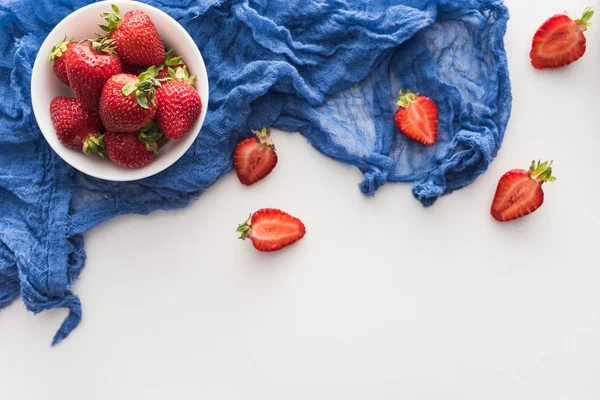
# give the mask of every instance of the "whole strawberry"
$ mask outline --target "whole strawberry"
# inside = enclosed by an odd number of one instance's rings
[[[162,64],[165,59],[165,51],[164,46],[153,23],[146,13],[138,9],[131,10],[124,15],[122,20],[120,16],[120,11],[117,6],[111,5],[113,13],[106,13],[100,14],[109,24],[100,26],[115,42],[116,50],[123,63],[135,66],[149,66]]]
[[[158,153],[157,141],[161,136],[160,131],[156,128],[154,124],[150,124],[141,131],[120,133],[107,131],[104,137],[104,142],[108,158],[114,163],[125,168],[141,168],[149,164],[155,157]]]
[[[200,96],[192,85],[196,77],[188,75],[187,69],[179,67],[176,72],[169,68],[171,77],[176,80],[165,83],[156,91],[156,95],[158,107],[156,118],[159,127],[167,138],[174,140],[180,139],[190,132],[201,114],[202,108],[202,102]]]
[[[100,41],[102,42],[84,43],[74,43],[66,54],[66,67],[69,84],[73,90],[77,98],[88,111],[97,111],[99,107],[100,96],[105,83],[112,76],[121,72],[121,64],[118,58],[114,53],[114,49],[111,41]]]
[[[164,62],[158,67],[158,71],[157,79],[164,79],[169,78],[169,68],[176,70],[181,67],[188,68],[180,57],[173,54],[173,48],[166,53]]]
[[[127,74],[120,74],[112,76],[106,83],[103,88],[100,100],[100,116],[103,124],[107,131],[116,132],[133,132],[139,130],[153,120],[157,111],[155,96],[156,96],[156,88],[161,84],[154,78],[155,70],[151,68],[138,76]]]
[[[49,60],[50,64],[59,80],[69,86],[69,81],[67,73],[66,64],[66,53],[68,53],[74,44],[72,40],[67,40],[66,37],[62,41],[53,47],[49,55]]]
[[[97,153],[102,153],[104,149],[100,132],[102,127],[98,113],[87,111],[79,101],[74,98],[68,97],[55,97],[50,104],[50,113],[57,136],[59,140],[64,146],[77,150],[83,150],[86,154]]]
[[[533,161],[528,171],[520,169],[512,170],[503,175],[499,181],[491,208],[491,214],[497,221],[504,222],[520,218],[529,214],[541,207],[544,201],[544,194],[542,186],[545,182],[552,182],[557,179],[552,175],[552,162],[537,162]]]
[[[586,51],[586,38],[584,33],[591,24],[590,20],[595,12],[591,8],[587,8],[580,19],[575,20],[564,14],[555,15],[542,24],[534,36],[530,56],[533,67],[537,69],[556,68],[568,65],[582,57]]]

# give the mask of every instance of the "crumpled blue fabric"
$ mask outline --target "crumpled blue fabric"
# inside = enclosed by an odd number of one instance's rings
[[[53,339],[54,345],[66,337],[81,321],[81,304],[71,289],[85,262],[82,233],[116,215],[130,213],[146,214],[156,210],[184,207],[232,168],[232,153],[237,142],[264,125],[302,133],[314,147],[326,155],[359,168],[365,175],[359,186],[364,195],[371,195],[386,182],[414,182],[413,195],[427,207],[439,197],[469,184],[487,168],[501,146],[511,109],[510,84],[503,39],[509,15],[501,0],[153,0],[147,2],[171,15],[188,31],[198,45],[206,61],[211,89],[210,107],[204,126],[195,144],[173,167],[149,179],[126,183],[106,182],[81,174],[62,161],[45,142],[32,114],[30,86],[31,70],[37,52],[47,34],[64,17],[90,0],[0,0],[0,99],[0,293],[0,309],[21,295],[27,309],[36,313],[61,306],[70,312]],[[393,119],[398,89],[410,89],[434,99],[440,109],[439,136],[437,145],[428,148],[409,140],[394,130]]]

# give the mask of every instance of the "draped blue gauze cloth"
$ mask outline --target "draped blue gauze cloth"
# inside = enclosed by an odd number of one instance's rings
[[[184,207],[232,168],[232,153],[237,142],[264,125],[302,133],[314,147],[326,155],[359,168],[365,177],[359,187],[364,194],[371,195],[386,182],[415,182],[413,195],[427,207],[439,197],[470,183],[486,169],[499,150],[509,117],[511,104],[510,86],[503,40],[509,13],[501,0],[155,0],[148,2],[176,18],[197,43],[207,64],[211,94],[208,114],[198,139],[182,159],[162,173],[148,179],[126,183],[105,182],[80,174],[61,160],[45,142],[32,114],[30,86],[31,70],[37,51],[48,33],[65,16],[88,3],[84,0],[0,0],[0,47],[2,51],[0,70],[0,301],[0,309],[20,295],[28,309],[36,313],[56,307],[68,307],[69,314],[52,341],[57,344],[77,326],[81,318],[81,304],[71,289],[85,262],[82,233],[116,215],[130,213],[146,214],[155,210]],[[440,108],[439,137],[437,145],[428,148],[406,138],[395,130],[393,120],[398,89],[410,89],[433,99]]]

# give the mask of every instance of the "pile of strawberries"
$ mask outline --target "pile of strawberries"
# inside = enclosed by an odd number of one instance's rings
[[[126,168],[141,168],[150,163],[157,155],[159,146],[168,139],[175,140],[181,139],[191,131],[202,111],[202,100],[193,85],[196,76],[190,75],[184,62],[171,51],[167,52],[153,23],[147,14],[137,9],[128,12],[121,18],[119,8],[112,4],[112,12],[100,14],[108,22],[100,27],[104,34],[97,34],[97,38],[75,42],[66,39],[53,47],[48,59],[57,77],[72,89],[75,97],[56,97],[51,102],[50,111],[56,133],[60,142],[67,147],[90,154],[106,155],[113,163]]]

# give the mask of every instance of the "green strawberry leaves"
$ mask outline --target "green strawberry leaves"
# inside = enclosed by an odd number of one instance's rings
[[[152,66],[138,76],[138,80],[134,83],[130,83],[126,85],[121,89],[121,93],[125,96],[128,96],[135,92],[136,101],[142,108],[147,109],[149,108],[149,100],[156,107],[156,88],[160,88],[161,84],[156,78],[158,71],[156,66]]]
[[[553,161],[548,161],[544,162],[538,161],[537,164],[534,159],[530,167],[530,175],[529,173],[530,178],[536,181],[541,182],[553,182],[557,179],[552,174],[552,167]]]
[[[111,7],[114,13],[101,13],[101,17],[107,21],[108,25],[98,25],[102,30],[106,32],[111,33],[116,30],[119,26],[121,22],[120,11],[117,6],[113,4]]]
[[[168,69],[168,74],[170,79],[175,80],[182,81],[191,85],[195,82],[197,76],[193,75],[190,76],[186,66],[182,66],[184,67],[179,67],[175,69],[175,70],[170,67]]]
[[[144,143],[147,150],[152,152],[157,155],[159,154],[158,149],[158,145],[157,141],[163,136],[162,132],[154,120],[142,128],[137,138]]]
[[[48,60],[52,68],[53,67],[54,67],[55,60],[63,55],[64,52],[66,52],[68,44],[74,40],[72,39],[67,40],[66,35],[63,40],[59,43],[54,46],[49,54]]]
[[[83,143],[82,151],[86,154],[90,155],[91,154],[97,154],[103,157],[105,152],[104,135],[102,134],[96,134],[88,137]]]
[[[409,90],[408,89],[405,93],[401,90],[400,89],[398,96],[397,106],[402,108],[406,108],[416,100],[416,94]]]

